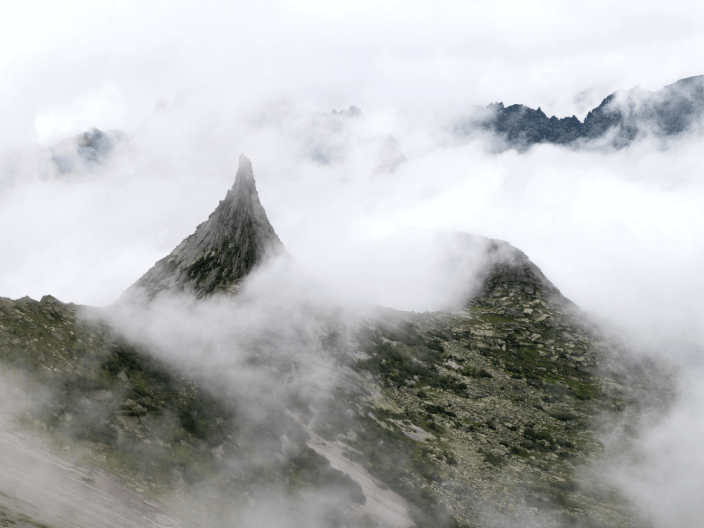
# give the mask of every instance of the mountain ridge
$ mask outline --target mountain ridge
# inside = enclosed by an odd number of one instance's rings
[[[536,110],[521,104],[506,106],[502,102],[490,104],[483,113],[461,119],[454,125],[455,133],[461,136],[471,135],[479,131],[487,131],[501,137],[509,148],[524,150],[535,144],[548,143],[559,145],[579,146],[581,142],[605,139],[606,143],[616,148],[622,148],[649,134],[661,138],[677,136],[685,132],[701,128],[704,111],[704,75],[681,79],[654,92],[636,88],[626,91],[622,90],[610,94],[581,121],[575,116],[560,118],[547,116],[540,107]]]

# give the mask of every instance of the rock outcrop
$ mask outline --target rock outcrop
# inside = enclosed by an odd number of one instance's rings
[[[132,300],[148,300],[162,293],[193,294],[199,298],[210,294],[236,291],[241,280],[256,267],[268,259],[285,253],[284,247],[268,220],[266,213],[259,200],[250,160],[241,154],[234,185],[207,220],[198,226],[194,234],[188,237],[166,257],[159,261],[127,291],[123,297]]]

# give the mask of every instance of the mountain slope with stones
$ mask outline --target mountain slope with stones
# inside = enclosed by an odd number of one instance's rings
[[[142,525],[211,526],[259,526],[271,522],[293,526],[499,527],[509,525],[552,527],[649,526],[598,474],[598,468],[629,445],[628,430],[643,412],[666,408],[671,394],[667,369],[651,360],[632,357],[625,345],[601,333],[521,251],[501,241],[466,235],[457,236],[480,261],[481,272],[466,302],[451,311],[420,314],[381,308],[351,308],[307,297],[282,306],[256,296],[245,279],[252,270],[285,253],[258,200],[250,162],[242,157],[234,186],[208,220],[133,286],[118,304],[119,313],[68,305],[48,296],[41,301],[0,299],[0,359],[4,384],[12,400],[4,415],[4,438],[26,436],[43,443],[46,452],[95,482],[103,494],[115,494],[114,478],[130,498],[118,503],[127,509],[133,497],[143,501]],[[40,495],[2,485],[0,481],[0,518],[37,525]],[[137,320],[146,330],[169,322],[151,316],[168,294],[191,299],[183,313],[170,306],[162,318],[175,318],[163,341],[145,339],[130,330]],[[65,519],[47,510],[41,517],[42,526],[63,526]],[[182,328],[201,316],[206,331],[189,333]],[[185,338],[187,356],[175,354]],[[607,445],[602,442],[607,432],[613,440]],[[252,331],[253,313],[260,319]]]

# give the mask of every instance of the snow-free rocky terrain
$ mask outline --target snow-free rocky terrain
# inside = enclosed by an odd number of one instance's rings
[[[669,396],[667,371],[655,362],[631,357],[626,347],[601,333],[522,252],[503,242],[464,234],[457,239],[479,253],[484,269],[466,301],[452,311],[420,314],[381,308],[351,308],[309,295],[280,296],[285,287],[257,288],[265,276],[289,285],[299,272],[269,223],[257,195],[251,163],[242,156],[234,185],[207,221],[147,273],[111,308],[91,309],[45,297],[0,300],[0,355],[2,379],[0,435],[0,526],[33,527],[158,526],[218,526],[445,527],[459,526],[626,527],[649,526],[599,475],[602,466],[628,446],[630,426],[643,414],[666,406]]]

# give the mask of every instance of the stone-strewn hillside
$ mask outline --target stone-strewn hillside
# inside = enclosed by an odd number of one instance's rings
[[[360,331],[360,341],[369,358],[357,361],[354,367],[377,382],[383,395],[371,401],[366,430],[375,422],[384,428],[386,450],[352,441],[350,445],[370,461],[372,471],[396,490],[411,486],[435,497],[463,522],[471,526],[493,526],[520,522],[522,526],[645,526],[616,495],[586,469],[606,454],[600,440],[600,426],[611,420],[627,422],[639,414],[641,395],[659,395],[659,405],[666,405],[665,377],[655,364],[644,361],[629,363],[627,354],[584,323],[583,315],[550,288],[541,288],[538,276],[517,272],[513,264],[495,268],[482,294],[456,313],[408,314],[385,312],[383,320]],[[413,465],[423,453],[433,459],[431,469]],[[398,445],[407,449],[406,466],[399,465]]]

